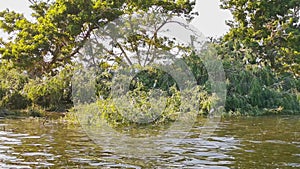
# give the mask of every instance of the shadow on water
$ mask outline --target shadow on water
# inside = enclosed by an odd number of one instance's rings
[[[197,123],[185,139],[181,140],[179,144],[174,144],[179,140],[173,140],[166,142],[162,141],[158,143],[164,149],[161,153],[153,156],[145,157],[136,157],[120,155],[111,151],[106,147],[94,144],[92,141],[79,126],[69,126],[53,122],[43,125],[42,120],[32,119],[0,119],[0,168],[35,168],[39,167],[52,168],[76,168],[80,167],[93,168],[199,168],[201,167],[208,168],[300,168],[300,116],[270,116],[268,117],[261,117],[230,119],[223,119],[213,135],[206,139],[202,139],[200,134],[201,128],[201,122]],[[123,146],[121,145],[109,145],[112,146]]]

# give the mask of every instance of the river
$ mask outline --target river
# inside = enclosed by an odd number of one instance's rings
[[[202,139],[200,135],[201,125],[196,123],[186,138],[182,139],[180,143],[172,145],[161,142],[162,147],[168,147],[168,150],[147,158],[138,156],[134,157],[121,155],[112,151],[105,149],[100,145],[94,143],[86,134],[80,126],[72,126],[63,124],[56,121],[44,122],[41,118],[40,120],[31,118],[19,119],[0,119],[0,168],[202,168],[291,168],[300,168],[300,116],[267,116],[265,117],[255,117],[222,119],[214,133],[206,139]]]

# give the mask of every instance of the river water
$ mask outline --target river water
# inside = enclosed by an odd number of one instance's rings
[[[168,147],[168,149],[162,153],[147,157],[131,156],[122,155],[102,147],[101,144],[95,144],[86,134],[80,126],[70,126],[53,121],[44,123],[42,119],[38,120],[29,118],[25,119],[0,119],[0,168],[202,168],[300,168],[300,116],[270,116],[266,117],[232,118],[222,120],[213,134],[206,139],[202,139],[200,135],[201,125],[196,123],[186,138],[182,139],[180,143],[172,145],[161,142],[162,147]]]

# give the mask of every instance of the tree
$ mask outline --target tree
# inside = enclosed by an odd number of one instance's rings
[[[171,1],[149,0],[140,0],[136,1],[128,0],[106,1],[98,0],[58,0],[54,1],[30,0],[32,5],[30,7],[33,11],[32,15],[34,19],[32,21],[13,11],[6,10],[0,13],[0,29],[9,34],[8,41],[0,38],[0,54],[2,63],[6,63],[10,62],[17,68],[21,70],[26,70],[31,77],[40,77],[46,74],[55,75],[57,71],[66,65],[72,64],[72,60],[80,50],[85,42],[91,35],[94,30],[99,28],[116,19],[123,14],[130,14],[136,11],[142,10],[146,11],[153,6],[157,6],[161,7],[163,12],[168,13],[176,13],[188,17],[194,4],[188,0]]]
[[[8,9],[4,11],[0,12],[0,29],[8,34],[8,39],[0,39],[0,67],[5,78],[8,71],[7,64],[17,74],[23,75],[28,79],[16,93],[20,93],[26,98],[33,103],[45,107],[54,106],[53,109],[57,109],[58,103],[71,100],[70,87],[70,79],[74,66],[74,62],[86,43],[96,31],[122,16],[144,11],[148,11],[153,8],[159,8],[161,13],[183,16],[188,19],[192,18],[191,11],[195,3],[188,0],[173,1],[169,0],[164,1],[158,0],[118,0],[114,1],[92,0],[28,0],[32,3],[30,7],[33,11],[32,15],[33,19],[30,20],[22,15]],[[2,93],[6,94],[7,91],[5,87]],[[9,84],[6,80],[4,84]],[[123,58],[114,58],[117,59],[125,59]]]
[[[261,0],[257,1],[245,0],[222,0],[222,5],[220,6],[224,9],[229,9],[233,15],[234,20],[227,23],[232,28],[229,32],[223,39],[223,45],[228,47],[232,50],[236,51],[235,56],[238,60],[243,60],[245,64],[257,65],[270,67],[278,73],[282,73],[287,72],[291,73],[296,77],[300,77],[300,12],[300,5],[299,0]]]

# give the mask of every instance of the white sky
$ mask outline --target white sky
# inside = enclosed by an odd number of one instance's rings
[[[229,27],[225,25],[225,20],[231,19],[232,17],[229,11],[222,10],[219,8],[219,4],[220,4],[219,0],[196,0],[196,4],[195,11],[198,11],[200,15],[193,20],[192,24],[197,28],[205,35],[203,36],[212,37],[218,37],[224,35],[229,29]],[[28,0],[0,0],[0,11],[2,11],[9,7],[10,10],[14,10],[21,13],[24,13],[26,17],[30,17],[30,13],[29,4]],[[5,37],[5,36],[1,31],[0,33],[0,37]]]

